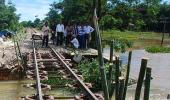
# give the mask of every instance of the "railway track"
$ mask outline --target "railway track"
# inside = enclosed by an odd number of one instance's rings
[[[36,47],[35,45],[36,43],[34,39],[32,41],[32,47],[33,51],[29,53],[27,53],[27,66],[25,70],[26,70],[26,77],[33,80],[37,80],[31,85],[35,90],[36,88],[36,94],[29,96],[22,97],[23,99],[24,100],[58,100],[62,99],[67,100],[103,100],[103,97],[100,95],[93,93],[89,88],[93,87],[92,86],[91,83],[87,83],[83,82],[83,77],[73,65],[72,66],[71,59],[66,58],[63,53],[57,50],[56,50],[50,46],[49,47],[47,50],[49,52],[43,53],[39,52]],[[54,97],[53,95],[43,94],[43,91],[46,90],[50,90],[56,87],[61,87],[66,88],[64,87],[71,88],[81,88],[82,90],[81,92],[76,94],[76,95],[65,97]],[[47,79],[48,81],[49,77],[58,78],[61,80],[67,80],[71,81],[71,83],[65,84],[64,83],[62,84],[52,85],[44,84]],[[51,76],[47,75],[50,73],[58,73],[61,75]]]

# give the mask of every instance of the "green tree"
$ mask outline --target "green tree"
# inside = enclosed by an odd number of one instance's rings
[[[1,5],[5,5],[5,0],[0,0],[0,5],[3,4]]]
[[[62,4],[58,4],[55,2],[52,4],[51,5],[50,11],[47,13],[47,16],[44,21],[48,21],[50,25],[50,27],[53,27],[55,25],[57,25],[55,24],[62,20],[63,17],[62,16],[60,12],[61,12],[62,8]]]
[[[39,28],[41,25],[41,20],[38,18],[36,18],[33,23],[34,23],[34,27]]]
[[[100,23],[101,26],[105,29],[110,29],[115,28],[123,30],[129,29],[129,25],[134,25],[135,29],[139,31],[151,31],[157,28],[159,19],[160,16],[164,16],[165,15],[168,17],[170,17],[168,12],[168,8],[169,4],[168,5],[164,7],[162,3],[161,4],[162,0],[98,0],[97,6],[98,8],[97,12]],[[51,7],[46,19],[47,20],[51,23],[62,19],[65,23],[67,23],[71,21],[78,22],[84,22],[89,21],[87,22],[92,22],[93,18],[93,12],[96,5],[95,6],[96,2],[95,0],[62,0],[62,2],[58,3],[54,2],[51,6]]]
[[[0,26],[0,30],[7,29],[9,29],[13,31],[17,31],[17,29],[19,25],[19,15],[18,15],[14,12],[16,12],[16,9],[14,5],[10,2],[6,5],[0,5],[0,21],[1,25]]]

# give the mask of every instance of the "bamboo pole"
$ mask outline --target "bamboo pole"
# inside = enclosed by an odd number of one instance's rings
[[[120,80],[119,95],[119,100],[122,100],[123,99],[124,89],[125,84],[125,80],[122,76]]]
[[[110,84],[110,89],[109,94],[110,100],[113,95],[115,88],[115,82],[114,82]]]
[[[15,40],[16,44],[17,49],[15,50],[19,50],[16,52],[20,53],[18,55],[21,59],[21,65],[22,65],[19,69],[19,79],[22,79],[22,75],[23,77],[22,73],[22,69],[25,69],[23,68],[24,62],[24,60],[22,56],[21,51],[19,46],[18,41],[17,41]],[[18,64],[20,64],[19,61],[18,59]],[[17,40],[18,40],[17,36],[16,35]],[[14,36],[14,40],[15,38]]]
[[[129,78],[130,68],[131,61],[132,51],[129,52],[128,61],[127,70],[126,74],[126,78],[125,83],[124,92],[122,100],[125,100],[126,96],[127,89],[128,85]]]
[[[106,76],[104,68],[104,63],[103,56],[102,52],[101,39],[99,28],[97,19],[96,8],[94,11],[94,19],[93,19],[96,31],[96,37],[98,45],[97,43],[98,52],[99,64],[100,74],[101,72],[102,83],[104,95],[105,100],[110,100],[109,97],[108,88],[107,83]]]
[[[22,59],[22,57],[20,49],[18,42],[17,40],[16,42],[16,46],[17,46],[20,58]]]
[[[19,64],[18,60],[19,62],[18,54],[16,46],[16,43],[14,35],[11,37],[13,37],[14,47],[16,54],[16,56],[18,64]]]
[[[112,40],[110,44],[110,63],[113,63],[113,47],[114,41]]]
[[[150,88],[151,74],[152,69],[151,68],[147,68],[146,71],[145,85],[144,94],[144,100],[149,100],[149,96]]]
[[[119,57],[116,57],[116,65],[115,78],[115,100],[119,100],[119,73],[120,75],[119,64],[120,64],[119,61]]]
[[[111,41],[110,46],[110,59],[109,70],[108,79],[108,83],[109,91],[111,91],[111,89],[112,77],[113,63],[113,41]]]
[[[140,100],[140,95],[141,91],[144,78],[147,64],[147,59],[142,59],[140,71],[138,80],[135,94],[135,100]]]

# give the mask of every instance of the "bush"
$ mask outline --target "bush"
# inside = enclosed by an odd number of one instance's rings
[[[170,47],[166,47],[156,46],[150,46],[152,47],[147,47],[146,50],[147,52],[154,53],[170,53]]]
[[[139,20],[136,21],[135,26],[136,30],[138,31],[142,30],[143,26],[144,28],[145,22],[144,21],[139,19]]]
[[[93,88],[91,89],[94,91],[98,91],[102,89],[102,85],[101,80],[99,67],[98,62],[96,59],[93,59],[90,61],[86,59],[87,60],[82,61],[79,65],[78,63],[78,68],[80,72],[81,72],[84,78],[84,81],[87,82],[92,83]],[[105,64],[105,69],[106,73],[108,72],[108,68],[109,68],[108,64]]]

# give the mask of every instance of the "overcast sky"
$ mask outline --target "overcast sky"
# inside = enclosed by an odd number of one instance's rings
[[[17,14],[21,14],[20,18],[20,22],[21,21],[27,20],[26,21],[30,20],[34,21],[35,20],[35,16],[39,16],[37,17],[41,19],[45,18],[47,13],[48,13],[50,7],[50,3],[51,5],[54,1],[58,2],[63,0],[11,0],[12,2],[15,6],[17,10],[16,14],[17,12]],[[166,1],[170,2],[170,0],[164,0],[162,1]],[[6,0],[7,3],[10,0]]]

